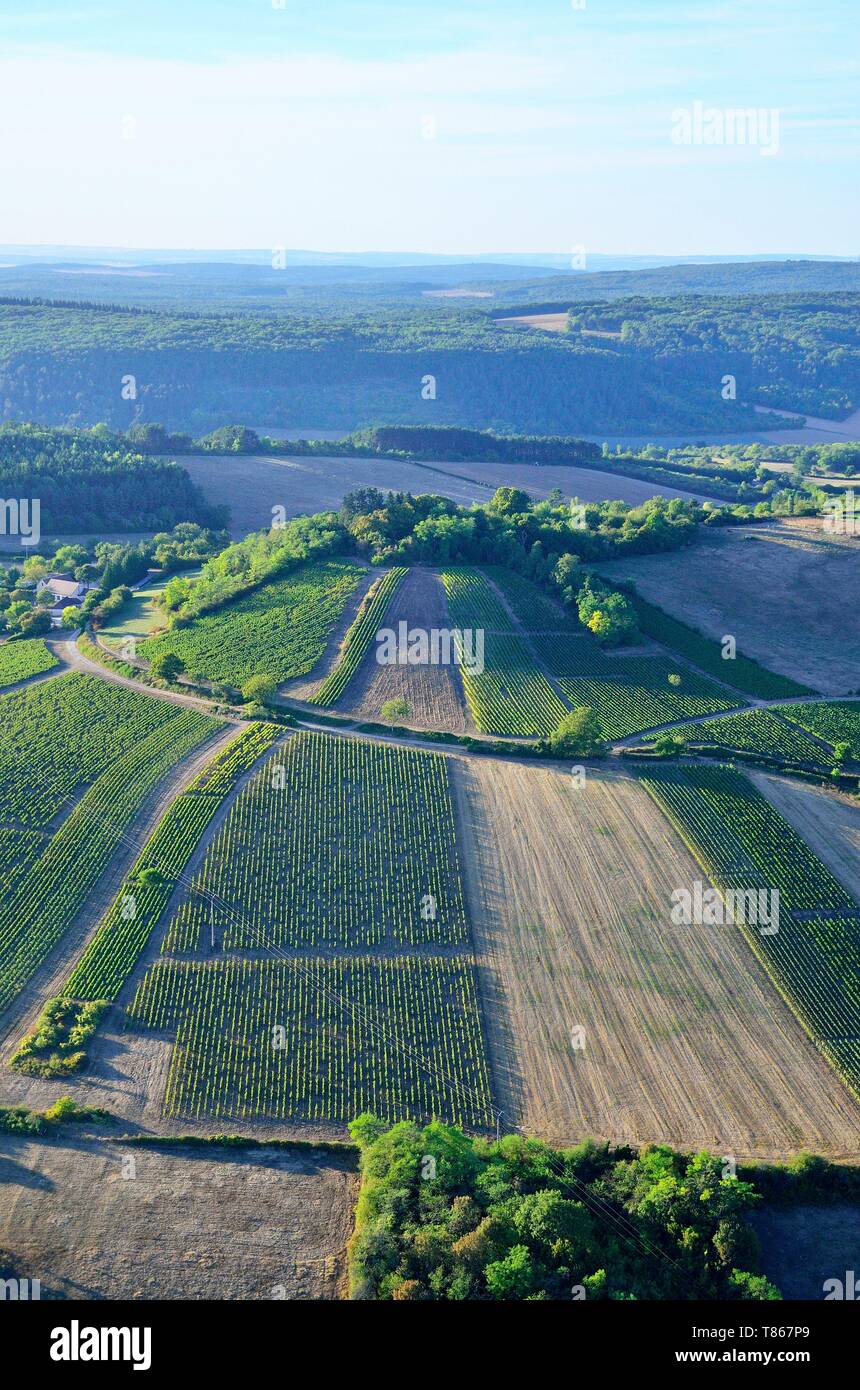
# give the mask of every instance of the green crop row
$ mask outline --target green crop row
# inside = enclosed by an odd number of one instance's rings
[[[464,943],[468,934],[446,759],[442,755],[303,732],[290,738],[255,776],[232,805],[165,937],[166,953],[208,948],[213,930],[220,949],[250,951],[283,947],[364,947],[382,944]]]
[[[726,768],[665,766],[643,776],[645,786],[670,819],[724,898],[730,890],[765,891],[769,896],[767,929],[747,910],[736,923],[783,995],[821,1048],[857,1092],[860,1085],[860,908],[781,816],[742,774]],[[734,925],[718,928],[703,926],[702,930],[734,930]]]
[[[71,792],[94,781],[132,749],[179,718],[177,705],[151,698],[106,680],[71,672],[0,697],[0,820],[13,820],[25,826],[44,827],[62,809]]]
[[[486,567],[486,573],[501,592],[516,617],[526,630],[532,633],[558,632],[562,633],[581,632],[582,628],[577,617],[566,612],[546,595],[534,584],[514,571],[501,567]]]
[[[6,642],[0,646],[0,687],[9,686],[51,670],[59,664],[58,660],[42,639]]]
[[[826,749],[803,731],[768,710],[756,709],[701,722],[679,732],[685,733],[690,745],[712,745],[781,759],[794,763],[804,763],[826,768],[833,764]]]
[[[48,843],[41,857],[33,863],[10,897],[0,903],[0,1010],[8,1005],[66,932],[129,831],[143,803],[154,786],[172,767],[221,727],[220,723],[199,713],[167,706],[173,716],[117,759],[89,789]]]
[[[333,705],[338,700],[365,657],[393,596],[408,572],[406,568],[396,567],[387,571],[383,578],[371,589],[356,619],[348,631],[337,663],[309,703],[325,707]]]
[[[660,657],[620,657],[604,658],[603,675],[592,678],[559,679],[559,686],[572,704],[589,706],[594,709],[607,739],[623,738],[640,731],[730,708],[735,702],[705,678],[683,665],[672,666]]]
[[[472,567],[453,567],[444,571],[441,576],[446,593],[453,627],[475,629],[481,628],[502,633],[513,633],[515,629],[512,619],[484,574]]]
[[[485,635],[484,670],[479,673],[463,665],[460,669],[466,700],[475,725],[479,732],[525,738],[543,736],[552,732],[570,711],[535,663],[524,640],[517,636],[491,633]]]
[[[476,1128],[491,1122],[490,1087],[473,965],[465,959],[416,956],[377,961],[363,957],[338,960],[159,962],[146,973],[128,1012],[127,1027],[176,1031],[164,1101],[167,1115],[345,1122],[366,1110],[390,1121],[434,1116]]]
[[[202,837],[237,781],[283,731],[270,724],[255,724],[248,727],[213,760],[183,795],[179,796],[165,813],[64,987],[67,995],[80,999],[115,999],[139,958]]]
[[[146,640],[138,649],[147,660],[169,651],[181,657],[188,672],[202,679],[240,688],[252,675],[270,675],[279,683],[309,673],[322,656],[328,639],[365,571],[349,560],[310,562],[289,576],[267,584],[217,610],[194,619],[187,626],[175,628]]]
[[[835,747],[839,743],[847,743],[850,748],[849,757],[860,762],[860,700],[787,705],[780,707],[780,713],[786,718]]]
[[[830,911],[851,910],[856,906],[848,893],[788,823],[742,772],[721,766],[678,766],[649,767],[642,780],[650,792],[678,823],[679,829],[718,887],[764,886],[779,891],[781,907],[788,912],[803,910]]]

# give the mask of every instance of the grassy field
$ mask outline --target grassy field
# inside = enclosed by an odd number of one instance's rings
[[[99,630],[99,635],[108,645],[118,647],[130,637],[145,639],[157,628],[165,625],[165,615],[158,605],[158,598],[173,575],[164,575],[133,591],[131,597],[121,610]],[[180,571],[182,577],[192,581],[200,576],[201,568]]]
[[[271,675],[279,683],[311,671],[324,652],[327,640],[364,571],[358,565],[344,559],[306,564],[288,577],[268,584],[210,614],[195,619],[187,628],[166,632],[142,643],[138,652],[148,660],[166,651],[176,653],[185,663],[187,670],[205,679],[238,686],[255,674]]]
[[[723,656],[723,643],[706,636],[637,595],[631,595],[631,601],[636,612],[640,630],[643,634],[670,649],[719,681],[727,684],[753,698],[778,699],[815,693],[810,687],[769,670],[737,651],[731,659]]]

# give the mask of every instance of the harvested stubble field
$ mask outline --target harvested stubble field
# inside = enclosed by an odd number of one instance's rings
[[[749,776],[757,788],[776,808],[855,899],[860,903],[860,803],[830,788],[821,788],[773,774],[751,770]]]
[[[143,1148],[64,1136],[49,1143],[0,1135],[0,1184],[5,1195],[0,1208],[0,1249],[14,1250],[16,1275],[42,1281],[42,1296],[75,1299],[244,1300],[334,1298],[342,1295],[345,1281],[345,1247],[351,1233],[358,1179],[349,1160],[333,1154],[259,1149],[241,1151]]]
[[[397,698],[406,699],[411,713],[400,722],[417,727],[462,733],[467,729],[460,679],[454,667],[439,665],[380,665],[377,660],[377,645],[374,641],[340,705],[367,720],[378,720],[383,702]],[[430,571],[413,568],[394,596],[385,615],[384,626],[398,632],[400,622],[407,622],[408,628],[443,629],[451,627],[443,586],[438,575]]]
[[[818,519],[795,518],[756,527],[706,533],[695,546],[669,554],[625,558],[599,567],[610,579],[633,579],[643,597],[719,642],[727,634],[736,637],[738,650],[773,670],[831,696],[855,691],[860,683],[860,625],[850,619],[860,608],[860,570],[858,541],[829,534]]]
[[[619,773],[589,770],[585,786],[576,789],[569,774],[517,764],[457,759],[454,774],[464,832],[464,858],[498,1104],[526,1130],[565,1144],[590,1135],[639,1143],[662,1139],[683,1148],[710,1147],[721,1153],[778,1157],[805,1148],[847,1155],[855,1151],[859,1108],[774,990],[737,928],[676,927],[670,920],[671,892],[702,879],[702,872],[637,781]],[[572,1028],[584,1028],[585,1048],[573,1049]]]
[[[555,487],[586,502],[618,497],[633,505],[639,505],[654,495],[654,483],[606,471],[565,466],[537,467],[525,464],[451,463],[443,461],[418,464],[401,460],[328,457],[285,457],[220,455],[184,455],[181,463],[212,504],[230,507],[232,535],[238,539],[253,530],[271,527],[273,508],[283,506],[288,516],[338,509],[346,493],[371,481],[382,491],[440,494],[463,505],[488,501],[498,486],[524,487],[534,498],[546,498]],[[693,493],[660,484],[663,496],[689,498]]]

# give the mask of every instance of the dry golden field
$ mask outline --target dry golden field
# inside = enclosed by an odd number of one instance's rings
[[[499,1104],[525,1130],[564,1143],[590,1135],[628,1142],[668,1141],[684,1149],[706,1146],[724,1154],[778,1157],[805,1148],[846,1156],[855,1152],[860,1108],[805,1035],[764,974],[737,928],[680,927],[670,922],[670,893],[702,877],[701,871],[637,781],[622,772],[589,770],[584,786],[575,788],[571,774],[509,762],[457,758],[453,772],[463,829],[469,894]],[[572,1029],[583,1029],[584,1047],[573,1046]]]

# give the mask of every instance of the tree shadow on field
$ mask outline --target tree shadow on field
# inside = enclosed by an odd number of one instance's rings
[[[51,1191],[55,1189],[56,1185],[52,1179],[37,1170],[17,1161],[5,1153],[0,1152],[0,1185],[7,1185],[45,1191]]]

